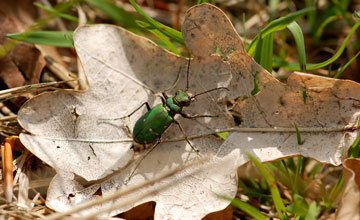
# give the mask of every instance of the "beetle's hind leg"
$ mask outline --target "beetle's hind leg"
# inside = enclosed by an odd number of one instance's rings
[[[124,117],[129,117],[139,110],[142,106],[146,105],[148,111],[150,111],[151,107],[150,109],[150,106],[148,102],[145,102],[142,104],[132,112],[128,115]]]
[[[191,147],[197,154],[199,156],[200,156],[199,152],[200,152],[191,142],[187,136],[184,130],[179,121],[178,121],[174,119],[174,122],[177,124],[184,136],[184,137]]]
[[[124,184],[126,185],[130,180],[134,174],[136,170],[144,159],[159,145],[162,141],[160,137],[157,142],[152,146],[151,147],[137,162],[135,166],[128,177],[124,180]]]

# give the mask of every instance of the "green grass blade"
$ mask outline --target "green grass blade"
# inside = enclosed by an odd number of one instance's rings
[[[72,48],[73,46],[73,32],[71,31],[40,31],[36,32],[29,32],[15,33],[7,34],[6,37],[16,40],[23,41],[29,43],[44,45],[54,46],[59,47],[65,47]]]
[[[293,188],[293,193],[296,193],[296,195],[299,191],[298,187],[300,184],[298,183],[300,179],[300,176],[302,169],[304,161],[303,157],[299,156],[297,158],[297,163],[294,181]]]
[[[307,215],[308,209],[309,207],[305,199],[301,196],[297,194],[296,194],[293,196],[294,202],[290,204],[290,205],[286,207],[286,210],[291,213],[292,213],[297,216],[304,217]]]
[[[27,38],[26,37],[27,33],[35,32],[43,27],[52,19],[56,17],[57,16],[53,13],[47,14],[49,15],[44,16],[37,20],[35,24],[30,26],[24,33],[24,35],[21,39]],[[76,4],[81,0],[71,0],[73,1],[68,1],[57,5],[53,8],[59,13],[63,13],[72,8],[74,4]],[[4,56],[6,54],[13,48],[17,45],[17,41],[11,40],[6,43],[2,45],[0,45],[0,58]],[[71,44],[73,43],[68,43]]]
[[[348,8],[350,4],[351,0],[342,0],[340,1],[334,1],[334,3],[338,5],[342,10],[347,11]]]
[[[273,45],[274,33],[271,33],[264,38],[262,43],[261,46],[260,60],[259,64],[270,73],[272,73],[273,54]]]
[[[348,152],[348,156],[352,158],[357,158],[359,157],[360,147],[360,137],[358,137],[353,143],[349,149]]]
[[[273,32],[282,30],[286,28],[288,24],[289,24],[300,17],[310,12],[315,10],[314,6],[309,8],[306,8],[290,14],[272,21],[262,30],[262,34],[261,37],[263,38],[267,36],[269,34]],[[258,36],[256,36],[252,41],[248,48],[248,51],[247,51],[249,55],[254,56],[255,50],[257,46],[258,40]]]
[[[135,22],[135,18],[132,14],[121,8],[112,2],[108,0],[84,0],[91,6],[100,10],[112,19],[117,23],[124,27],[138,27]]]
[[[183,45],[185,45],[181,32],[180,32],[161,23],[156,21],[149,16],[144,12],[141,9],[136,3],[134,0],[129,0],[130,2],[138,13],[150,24],[160,31],[162,33],[174,40]]]
[[[247,31],[245,26],[246,20],[246,16],[244,12],[242,15],[242,20],[243,36],[243,40],[244,38],[243,43],[245,48],[249,47],[248,46],[247,41],[247,37],[246,39],[247,35]]]
[[[304,37],[301,29],[299,25],[295,21],[291,23],[286,27],[290,30],[294,37],[296,43],[298,54],[300,69],[302,72],[306,72],[306,53],[305,48]]]
[[[265,179],[270,188],[270,190],[275,206],[275,207],[280,218],[281,219],[283,219],[285,216],[285,206],[280,195],[279,189],[278,188],[276,184],[275,178],[274,178],[266,167],[259,161],[253,156],[251,154],[247,154],[249,158],[256,166],[259,170],[261,174]]]
[[[328,197],[324,199],[323,204],[324,205],[326,209],[325,212],[329,212],[333,207],[335,200],[340,194],[342,190],[344,181],[343,180],[343,174],[342,172],[336,184],[332,188]]]
[[[339,78],[341,75],[352,62],[355,61],[358,56],[359,56],[360,52],[359,50],[356,55],[353,57],[343,66],[341,68],[333,78]]]
[[[303,90],[302,93],[303,99],[303,103],[306,104],[307,97],[307,93],[306,90]]]
[[[305,199],[302,196],[295,194],[293,198],[294,198],[294,202],[288,206],[287,205],[286,210],[293,214],[297,217],[302,217],[299,219],[312,220],[316,220],[320,212],[320,206],[317,205],[316,202],[313,202],[309,205]]]
[[[216,133],[217,136],[225,140],[226,140],[229,134],[229,132],[219,132],[221,133]]]
[[[156,29],[152,29],[154,30],[148,30],[156,36],[166,45],[167,49],[174,53],[175,54],[179,55],[180,56],[181,56],[180,52],[177,49],[173,43],[162,33],[158,30]]]
[[[360,13],[356,11],[354,11],[353,16],[357,19],[359,20],[360,18]]]
[[[316,64],[308,64],[307,67],[308,70],[312,70],[321,68],[332,63],[336,60],[338,59],[345,49],[346,46],[352,35],[353,35],[360,25],[360,21],[353,26],[351,30],[347,36],[339,49],[334,56],[327,60],[323,62]]]
[[[351,15],[350,17],[348,12],[347,14],[349,3],[351,2],[348,0],[343,0],[339,1],[335,0],[336,1],[333,1],[334,6],[334,10],[337,15],[342,16],[345,20],[350,26],[353,25],[353,21],[351,17]]]
[[[269,7],[268,11],[269,9],[269,17],[270,21],[274,19],[275,16],[279,6],[280,0],[269,0],[268,9]]]
[[[360,21],[358,21],[352,28],[351,30],[343,42],[341,46],[334,56],[323,62],[315,64],[307,64],[306,67],[307,70],[313,70],[322,68],[332,63],[339,58],[345,49],[346,46],[352,36],[358,28],[360,25]],[[300,68],[299,64],[295,63],[290,63],[278,58],[279,57],[275,57],[273,66],[276,67],[282,67],[291,70],[295,71],[299,71],[301,69]]]
[[[260,92],[260,90],[257,77],[258,72],[257,72],[254,74],[251,73],[251,75],[253,78],[254,85],[254,89],[251,91],[251,95],[254,96],[258,93]]]
[[[314,35],[314,44],[317,44],[319,42],[324,30],[326,26],[335,21],[340,19],[342,17],[338,16],[331,16],[327,18],[318,26]]]
[[[253,56],[254,60],[258,63],[260,63],[261,59],[261,51],[263,40],[262,36],[262,32],[260,29],[258,35],[259,36],[257,44],[255,51],[255,54]]]
[[[310,173],[309,178],[313,180],[314,178],[315,180],[315,176],[320,173],[322,166],[323,165],[319,162],[317,162],[315,166],[313,168]]]
[[[284,163],[282,163],[284,167],[285,168],[290,169],[292,171],[296,170],[296,165],[294,159],[291,157],[286,159],[287,163],[283,160],[280,160]]]
[[[245,212],[254,218],[258,220],[267,220],[268,218],[259,211],[258,208],[256,208],[247,203],[242,201],[238,199],[234,199],[232,200],[227,197],[225,197],[221,196],[221,198],[231,201],[231,205],[232,205],[237,208]]]
[[[317,205],[318,204],[314,201],[310,203],[309,208],[307,214],[305,218],[307,220],[317,220],[321,210],[321,207]]]
[[[313,30],[315,26],[316,22],[317,16],[316,10],[309,12],[307,16],[307,19],[310,26],[310,30]],[[305,0],[305,4],[306,8],[314,7],[315,5],[315,0]]]
[[[262,192],[261,187],[255,180],[250,179],[249,182],[252,188],[257,192]]]
[[[158,30],[153,28],[148,24],[144,22],[140,21],[136,21],[137,24],[141,27],[146,29],[150,32],[156,36],[166,45],[166,49],[167,49],[176,54],[180,56],[181,55],[173,43],[163,34]]]
[[[299,145],[303,145],[301,144],[303,143],[301,138],[301,134],[296,124],[294,122],[294,126],[296,131],[297,142]]]
[[[78,23],[78,18],[67,14],[61,13],[56,10],[52,8],[50,8],[38,3],[34,3],[34,5],[50,13],[52,13],[57,16],[64,19],[74,22]]]

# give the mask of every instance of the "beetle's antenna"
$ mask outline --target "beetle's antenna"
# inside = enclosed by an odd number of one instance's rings
[[[225,87],[219,87],[217,88],[211,89],[197,94],[191,97],[191,98],[195,98],[197,96],[210,92],[221,89],[225,89],[229,91],[229,89]]]
[[[179,71],[173,84],[168,88],[163,91],[168,91],[174,88],[177,84],[180,78],[181,69],[183,68],[180,67]],[[189,59],[188,63],[187,74],[187,84],[185,92],[186,91],[187,91],[189,87],[189,82],[188,77],[189,79],[188,75],[189,77],[189,69],[190,65],[191,55],[189,55],[188,59]]]
[[[179,80],[181,71],[181,68],[180,68],[175,80],[173,84],[168,88],[163,91],[167,91],[173,89],[177,84]]]
[[[186,90],[184,91],[188,91],[189,87],[189,76],[190,66],[191,58],[191,54],[189,54],[188,61],[187,75],[187,79]]]

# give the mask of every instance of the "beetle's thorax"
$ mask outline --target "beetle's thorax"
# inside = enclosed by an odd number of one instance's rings
[[[166,106],[173,115],[174,115],[181,112],[183,107],[188,106],[190,105],[193,100],[194,102],[194,100],[191,93],[188,92],[183,90],[178,90],[175,95],[174,97],[168,97],[166,100]]]

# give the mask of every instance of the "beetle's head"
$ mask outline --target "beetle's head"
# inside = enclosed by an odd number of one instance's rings
[[[189,106],[194,99],[192,94],[186,91],[182,90],[178,90],[173,98],[175,100],[177,104],[181,105],[181,107],[185,106]]]

